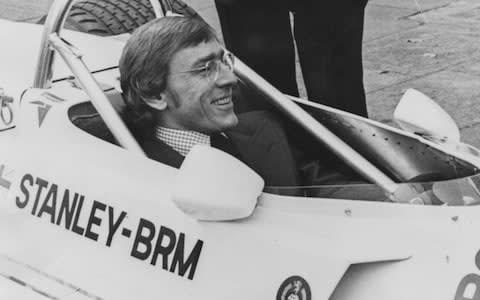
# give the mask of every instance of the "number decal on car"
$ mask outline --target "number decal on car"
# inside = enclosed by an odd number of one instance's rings
[[[454,300],[480,300],[480,275],[472,273],[462,278],[457,288]],[[480,269],[480,250],[476,255],[475,259],[475,263],[478,269]]]
[[[11,106],[13,102],[13,98],[5,95],[4,91],[0,87],[0,118],[3,124],[3,125],[8,126],[12,124],[13,122],[13,111]]]

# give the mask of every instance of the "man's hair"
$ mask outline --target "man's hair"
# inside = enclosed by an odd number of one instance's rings
[[[169,64],[173,56],[180,50],[217,39],[214,30],[200,18],[193,18],[177,16],[165,17],[153,20],[137,28],[127,42],[123,50],[119,65],[121,86],[127,103],[128,119],[134,127],[142,126],[144,130],[150,126],[153,118],[153,109],[148,106],[143,99],[147,98],[158,98],[160,94],[166,87],[166,81],[169,70]]]

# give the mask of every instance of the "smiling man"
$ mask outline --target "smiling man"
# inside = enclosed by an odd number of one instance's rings
[[[153,159],[178,168],[192,147],[197,144],[209,145],[220,149],[240,159],[263,177],[268,185],[297,185],[297,172],[291,152],[284,133],[280,125],[270,114],[263,112],[255,112],[237,116],[234,111],[232,92],[238,82],[233,72],[234,56],[220,44],[212,28],[199,19],[175,16],[153,20],[135,30],[124,48],[120,62],[121,84],[127,104],[127,118],[134,133],[138,138],[147,155]]]

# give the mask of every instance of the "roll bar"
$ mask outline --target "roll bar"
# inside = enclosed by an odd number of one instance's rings
[[[53,74],[54,50],[50,47],[49,38],[51,34],[55,33],[59,35],[64,24],[69,11],[75,0],[55,0],[51,6],[44,25],[41,41],[41,45],[33,86],[35,88],[41,88],[43,89],[51,87],[51,82]]]
[[[107,98],[103,91],[98,84],[84,63],[81,58],[81,53],[75,48],[67,42],[59,37],[56,33],[50,35],[49,40],[51,47],[60,54],[65,62],[70,68],[85,92],[89,95],[90,100],[103,119],[105,123],[113,135],[122,146],[130,151],[144,155],[143,151]]]
[[[48,13],[44,26],[41,41],[41,45],[33,86],[35,88],[40,88],[44,89],[50,87],[53,74],[54,55],[54,51],[50,46],[49,39],[52,34],[57,34],[59,37],[65,21],[72,6],[76,0],[55,0],[52,4]],[[150,0],[151,5],[157,18],[164,16],[166,12],[172,8],[169,0]]]
[[[87,67],[83,62],[81,53],[75,48],[60,38],[60,33],[69,11],[75,0],[55,0],[52,5],[46,19],[42,35],[40,52],[37,64],[37,68],[34,80],[33,88],[45,89],[50,88],[53,74],[53,66],[55,55],[55,51],[59,53],[74,74],[86,93],[88,94],[92,103],[104,120],[107,126],[118,141],[123,147],[137,153],[145,155],[144,153],[107,98]]]
[[[350,166],[365,177],[378,185],[393,198],[398,186],[395,182],[352,148],[344,142],[295,103],[246,65],[237,58],[235,62],[235,73],[241,80],[254,88],[259,92],[269,98],[275,106],[289,116],[324,144],[334,153],[341,158]]]

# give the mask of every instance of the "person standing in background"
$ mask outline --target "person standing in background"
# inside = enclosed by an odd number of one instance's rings
[[[364,13],[368,0],[339,0],[326,2],[315,0],[215,0],[226,46],[248,65],[284,93],[298,97],[298,90],[295,73],[295,63],[294,40],[296,41],[303,76],[309,100],[347,111],[367,118],[366,100],[363,81],[362,48]],[[290,12],[294,13],[294,35],[291,29]],[[251,109],[258,109],[258,104],[252,102]]]
[[[288,0],[215,0],[225,44],[234,54],[268,81],[283,92],[298,97],[298,90],[295,72],[295,53],[289,13],[290,9]],[[248,106],[250,110],[271,108],[255,101],[249,101]]]
[[[364,17],[364,13],[368,0],[340,0],[323,2],[315,0],[296,1],[297,5],[293,8],[295,16],[294,29],[295,39],[297,43],[300,63],[308,95],[310,100],[366,117],[367,113],[365,93],[363,82],[362,48]]]

